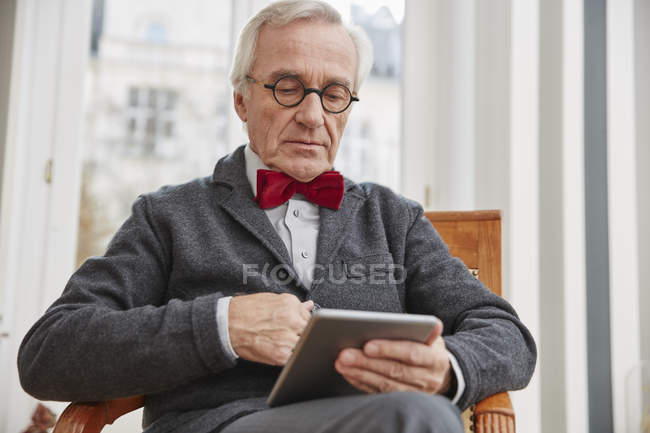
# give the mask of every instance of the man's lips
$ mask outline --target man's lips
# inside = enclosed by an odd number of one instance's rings
[[[314,141],[305,140],[297,139],[292,139],[288,140],[285,140],[286,143],[298,144],[305,145],[320,146],[327,147],[326,145],[320,142]]]

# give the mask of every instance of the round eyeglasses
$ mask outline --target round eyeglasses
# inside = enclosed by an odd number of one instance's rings
[[[330,83],[321,90],[314,88],[306,88],[304,84],[298,78],[291,76],[285,76],[280,78],[273,84],[265,84],[249,76],[245,77],[251,82],[256,84],[263,85],[264,88],[272,90],[275,100],[281,105],[285,107],[293,107],[299,105],[309,93],[315,93],[319,96],[323,109],[328,112],[334,114],[342,113],[350,106],[353,101],[359,101],[345,85],[338,83]]]

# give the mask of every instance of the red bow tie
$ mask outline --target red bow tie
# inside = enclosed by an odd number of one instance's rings
[[[300,182],[281,172],[269,170],[259,169],[257,173],[257,195],[255,199],[259,204],[260,208],[265,209],[275,207],[284,203],[288,200],[296,193],[301,193],[311,202],[320,206],[338,210],[342,201],[344,190],[344,182],[343,177],[338,171],[328,171],[323,173],[311,181],[306,183]]]

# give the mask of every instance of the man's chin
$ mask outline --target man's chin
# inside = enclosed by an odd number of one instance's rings
[[[293,178],[302,182],[307,182],[312,180],[324,172],[331,169],[325,164],[316,164],[312,161],[308,161],[303,165],[298,165],[299,161],[292,161],[294,164],[282,171]]]

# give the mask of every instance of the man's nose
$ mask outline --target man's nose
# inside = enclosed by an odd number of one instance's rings
[[[315,92],[306,95],[303,101],[298,106],[298,110],[295,117],[297,122],[301,123],[308,128],[313,129],[322,126],[324,123],[324,111],[319,96]]]

